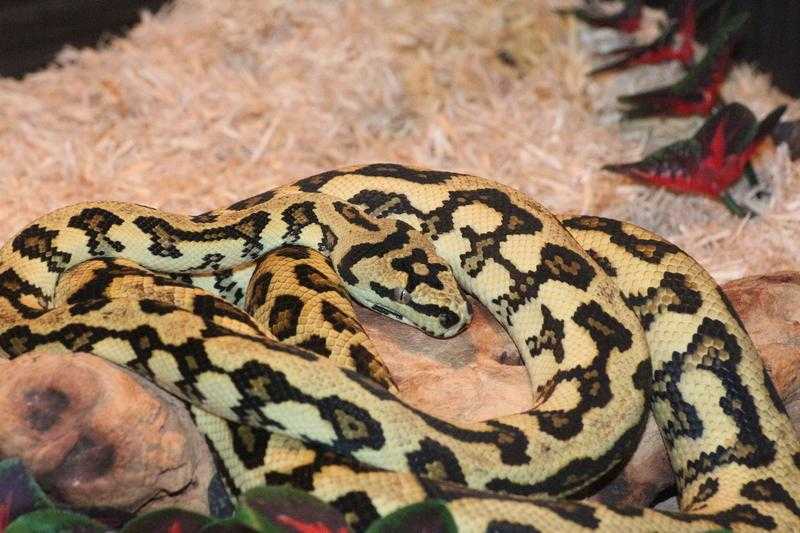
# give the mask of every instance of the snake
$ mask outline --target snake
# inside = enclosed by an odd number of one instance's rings
[[[0,351],[12,358],[39,348],[88,351],[140,373],[196,407],[196,422],[207,435],[223,435],[216,443],[234,491],[241,490],[252,472],[303,488],[343,511],[359,531],[370,521],[358,513],[383,516],[407,504],[432,498],[445,503],[461,531],[553,531],[557,530],[702,531],[718,528],[791,531],[800,529],[800,442],[745,327],[712,277],[679,247],[633,224],[592,216],[557,216],[521,192],[494,181],[463,174],[383,163],[330,170],[200,215],[184,216],[124,202],[94,202],[60,208],[28,225],[0,249]],[[369,308],[440,337],[453,336],[468,326],[471,314],[466,292],[488,309],[514,340],[529,373],[534,407],[526,412],[473,423],[448,421],[431,416],[401,401],[371,355],[359,371],[299,345],[283,342],[235,306],[243,304],[258,261],[272,249],[296,244],[324,254],[352,299]],[[650,409],[659,427],[677,480],[681,513],[625,508],[576,501],[616,474],[636,447]],[[198,304],[193,291],[191,309],[150,297],[99,297],[53,306],[59,276],[84,260],[118,257],[208,292],[215,303]],[[274,442],[290,452],[294,466],[270,460]],[[260,458],[243,453],[240,426],[260,451]]]

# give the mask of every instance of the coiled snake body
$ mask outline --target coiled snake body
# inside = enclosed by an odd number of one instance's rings
[[[356,516],[358,508],[377,516],[426,497],[444,499],[463,531],[520,531],[620,528],[628,530],[705,530],[720,526],[791,531],[800,524],[800,444],[743,325],[709,275],[677,247],[635,226],[597,217],[557,218],[518,191],[472,176],[382,164],[330,171],[196,217],[174,215],[131,204],[100,203],[71,206],[45,216],[23,230],[0,250],[0,348],[11,357],[41,347],[89,351],[138,371],[196,406],[195,419],[219,450],[234,491],[259,478],[297,484]],[[257,258],[285,243],[312,247],[326,254],[351,296],[367,306],[441,336],[453,335],[469,323],[469,309],[455,282],[477,298],[505,326],[518,347],[530,374],[536,408],[528,412],[475,424],[449,423],[413,409],[374,381],[304,349],[276,341],[246,315],[220,301],[191,296],[190,303],[108,295],[50,308],[59,278],[68,268],[93,257],[124,257],[154,271],[167,273],[241,305]],[[668,448],[680,490],[682,514],[611,508],[543,497],[583,495],[619,467],[633,451],[646,419],[648,399]],[[383,375],[372,357],[359,370],[375,377]],[[243,454],[239,428],[247,426],[251,447]]]

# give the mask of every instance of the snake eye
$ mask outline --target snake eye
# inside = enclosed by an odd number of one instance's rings
[[[411,300],[411,296],[409,292],[404,288],[396,287],[393,292],[393,299],[403,304],[408,304]]]

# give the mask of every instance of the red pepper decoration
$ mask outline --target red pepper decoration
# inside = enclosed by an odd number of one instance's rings
[[[681,80],[671,85],[653,90],[619,97],[618,101],[634,106],[624,112],[625,118],[639,118],[657,115],[685,116],[692,115],[708,115],[719,102],[720,88],[731,63],[730,55],[733,38],[749,17],[749,13],[741,13],[723,22],[709,43],[707,52],[701,61],[691,68]]]
[[[627,33],[634,33],[640,28],[642,16],[642,4],[641,0],[626,0],[622,9],[618,12],[609,15],[591,6],[587,8],[583,8],[559,10],[558,12],[562,14],[569,14],[574,16],[593,27],[603,27],[610,28]]]
[[[617,60],[593,70],[588,74],[593,75],[607,72],[626,69],[634,66],[648,64],[659,64],[664,62],[676,60],[688,67],[694,60],[694,42],[696,30],[696,21],[699,16],[710,7],[718,2],[718,0],[707,0],[696,7],[694,0],[675,0],[668,10],[669,21],[660,35],[649,44],[628,46],[617,48],[603,54],[605,56],[621,56]]]
[[[704,123],[693,137],[669,145],[654,152],[641,161],[633,163],[605,165],[604,169],[675,191],[707,195],[721,200],[736,214],[742,215],[745,211],[727,194],[726,189],[738,180],[758,147],[775,127],[786,109],[785,105],[774,109],[760,124],[748,108],[738,103],[732,103],[724,106]]]

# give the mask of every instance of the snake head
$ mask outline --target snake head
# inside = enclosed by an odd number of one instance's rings
[[[337,271],[348,288],[348,292],[361,304],[391,318],[416,327],[434,337],[451,337],[463,330],[471,321],[471,310],[449,266],[436,252],[431,242],[423,235],[402,221],[382,219],[392,231],[382,242],[361,243],[353,246],[339,259],[333,258]]]

